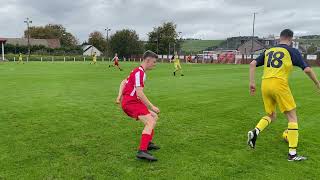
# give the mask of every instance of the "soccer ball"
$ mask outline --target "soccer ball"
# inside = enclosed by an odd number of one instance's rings
[[[284,141],[288,143],[288,129],[286,129],[283,133],[282,138],[283,136]]]

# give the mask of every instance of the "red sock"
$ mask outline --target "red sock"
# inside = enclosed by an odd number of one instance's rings
[[[146,134],[142,134],[141,139],[139,150],[144,151],[146,151],[148,147],[150,141],[152,137],[150,136],[152,135]]]
[[[152,142],[154,134],[154,130],[152,130],[150,142],[151,140]]]

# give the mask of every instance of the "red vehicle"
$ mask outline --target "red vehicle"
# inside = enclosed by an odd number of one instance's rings
[[[219,63],[233,63],[235,59],[235,53],[233,52],[224,52],[220,54],[218,59]]]

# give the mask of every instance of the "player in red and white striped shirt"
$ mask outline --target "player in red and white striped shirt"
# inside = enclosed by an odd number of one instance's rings
[[[145,71],[151,70],[155,66],[158,55],[151,51],[146,51],[143,56],[143,61],[140,66],[133,70],[130,74],[127,79],[123,80],[120,85],[119,93],[116,101],[119,105],[121,103],[123,111],[129,116],[144,123],[145,126],[142,132],[142,135],[139,150],[137,154],[137,158],[144,159],[151,161],[156,161],[157,159],[150,154],[147,150],[154,150],[161,149],[152,142],[154,134],[154,130],[156,123],[158,119],[158,115],[156,115],[160,113],[160,109],[153,105],[146,96],[143,91],[144,87],[144,81],[146,80],[146,76]]]
[[[109,64],[109,69],[111,66],[114,67],[119,67],[117,68],[121,71],[123,70],[120,68],[118,55],[117,52],[112,60],[113,62],[114,60],[114,65],[110,65]]]

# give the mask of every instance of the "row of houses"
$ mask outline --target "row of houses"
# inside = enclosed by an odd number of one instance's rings
[[[276,45],[280,42],[280,38],[278,37],[273,37],[263,38],[247,36],[241,36],[237,37],[233,37],[229,38],[219,47],[213,50],[218,51],[226,51],[230,50],[231,51],[235,51],[235,50],[240,54],[247,55],[256,54],[260,54],[260,52],[271,47]],[[293,43],[293,47],[297,49],[302,53],[306,53],[308,47],[300,45],[298,41],[294,40]]]
[[[40,45],[45,47],[54,49],[56,48],[60,48],[61,46],[60,40],[58,39],[36,39],[30,38],[29,41],[31,46],[40,46]],[[26,38],[4,38],[6,39],[6,43],[8,44],[20,46],[27,46],[28,44],[28,39]]]

